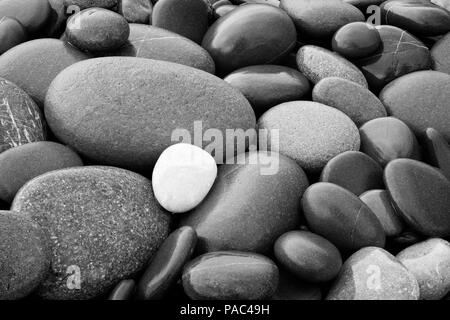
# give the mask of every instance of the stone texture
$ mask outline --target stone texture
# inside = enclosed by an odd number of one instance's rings
[[[355,22],[344,25],[333,35],[332,44],[333,50],[338,53],[349,59],[365,57],[375,52],[381,46],[381,38],[378,32],[373,25],[363,22]]]
[[[428,162],[432,165],[441,169],[445,176],[450,180],[450,145],[439,132],[432,128],[428,128],[426,131],[422,141],[426,152]]]
[[[89,8],[95,7],[111,9],[115,9],[117,6],[120,0],[63,0],[64,2],[65,7],[76,6],[77,6],[82,10]]]
[[[130,23],[151,24],[152,17],[153,7],[151,0],[121,0],[119,4],[118,12]]]
[[[118,283],[113,290],[109,296],[108,300],[112,300],[116,301],[121,300],[130,300],[133,296],[135,289],[135,285],[136,287],[135,281],[132,279],[126,279],[128,280],[123,280]]]
[[[0,17],[0,54],[2,54],[13,47],[27,40],[27,31],[19,21],[13,18],[7,17]]]
[[[435,43],[431,50],[431,55],[433,63],[433,70],[442,72],[450,74],[450,58],[448,54],[450,47],[450,33],[449,33]]]
[[[31,1],[27,0],[2,0],[0,3],[0,18],[5,17],[10,17],[15,19],[19,21],[25,28],[30,34],[35,34],[41,30],[49,19],[51,14],[50,6],[48,0],[35,0]]]

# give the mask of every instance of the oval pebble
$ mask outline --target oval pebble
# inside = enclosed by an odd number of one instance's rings
[[[108,300],[112,300],[116,301],[123,300],[131,300],[132,297],[134,293],[136,284],[134,280],[132,279],[126,279],[128,280],[123,280],[118,283],[113,290],[109,296]]]
[[[371,24],[363,22],[354,22],[345,25],[338,30],[333,36],[332,43],[332,47],[334,51],[349,59],[360,58],[365,57],[374,52],[381,46],[381,38],[377,30]]]
[[[321,300],[322,298],[322,293],[319,284],[314,284],[302,281],[297,278],[291,274],[287,271],[280,269],[279,272],[279,283],[276,291],[272,298],[274,300],[300,300],[298,301]]]
[[[153,5],[151,0],[121,0],[119,4],[118,11],[129,23],[150,24],[152,19]]]
[[[450,291],[450,243],[442,239],[434,238],[419,243],[409,247],[400,252],[396,257],[415,277],[419,283],[420,291],[420,299],[425,300],[439,300],[445,297]]]
[[[120,0],[63,0],[64,5],[66,8],[69,7],[77,7],[82,10],[89,8],[95,7],[102,8],[112,9],[116,8]]]
[[[386,167],[384,174],[384,180],[390,195],[398,210],[397,211],[412,229],[428,236],[439,237],[450,236],[450,181],[437,169],[421,162],[409,159],[398,159],[390,162]]]
[[[342,259],[339,251],[334,245],[324,238],[318,235],[305,231],[291,231],[284,234],[275,242],[274,249],[275,256],[278,262],[285,268],[300,279],[312,283],[318,282],[318,283],[330,281],[335,278],[338,274],[342,265]]]
[[[432,128],[428,128],[425,133],[423,140],[426,151],[427,156],[430,164],[441,169],[445,176],[450,180],[450,145],[438,131]]]
[[[320,182],[309,187],[305,192],[302,199],[302,208],[309,228],[313,232],[324,237],[331,242],[341,250],[347,252],[353,252],[367,246],[384,247],[385,241],[385,235],[381,224],[373,212],[355,195],[349,191],[339,186],[330,183]]]
[[[63,145],[48,141],[42,141],[27,144],[15,147],[4,152],[0,153],[0,199],[8,203],[12,202],[18,190],[27,182],[40,175],[53,170],[61,169],[71,167],[82,166],[83,162],[75,152]]]
[[[168,234],[169,230],[170,216],[161,209],[154,198],[150,181],[139,175],[126,170],[109,167],[80,167],[53,171],[40,176],[27,183],[16,196],[11,209],[29,215],[46,233],[45,243],[51,248],[51,265],[50,276],[41,284],[37,295],[47,299],[89,299],[104,294],[114,284],[133,275],[144,267],[145,263],[151,258]],[[81,286],[76,283],[81,280]]]
[[[144,300],[155,300],[163,298],[169,289],[175,285],[181,275],[183,267],[191,257],[195,248],[197,241],[197,236],[195,230],[190,227],[181,227],[171,233],[160,247],[157,252],[149,263],[143,275],[139,281],[137,291],[137,298]]]
[[[45,113],[49,125],[56,136],[81,154],[99,163],[145,171],[151,170],[162,152],[179,138],[198,136],[193,134],[196,123],[201,125],[200,132],[213,128],[225,135],[225,130],[232,128],[247,130],[255,127],[255,118],[253,110],[242,94],[222,80],[203,71],[177,64],[147,59],[128,57],[108,57],[88,60],[69,67],[59,74],[49,89],[45,105]],[[234,140],[228,139],[228,144],[219,146],[224,150],[235,145]],[[105,81],[99,82],[99,77]]]
[[[285,56],[294,48],[296,41],[296,32],[294,24],[286,13],[282,10],[273,6],[261,4],[247,4],[237,8],[216,21],[208,30],[203,39],[202,46],[210,53],[216,64],[219,73],[223,74],[227,74],[237,69],[251,65],[272,64]]]
[[[406,269],[397,259],[388,252],[380,248],[368,247],[360,250],[352,255],[344,264],[341,270],[339,277],[333,285],[327,297],[327,300],[419,300],[419,285],[413,274]]]
[[[373,119],[388,116],[385,108],[379,99],[370,91],[366,88],[354,82],[342,78],[332,77],[322,79],[322,80],[317,83],[313,90],[312,95],[314,101],[333,107],[341,111],[351,118],[358,127]]]
[[[2,0],[0,3],[0,18],[6,17],[10,17],[16,19],[24,26],[28,33],[35,34],[39,32],[45,25],[50,18],[51,13],[51,9],[48,0],[35,0],[31,1],[27,0]]]
[[[312,45],[305,45],[300,48],[297,54],[296,60],[299,69],[312,83],[316,84],[324,78],[333,77],[343,78],[356,83],[367,88],[368,86],[366,79],[359,69],[349,61],[337,54],[324,48]]]
[[[269,148],[279,149],[279,152],[294,159],[305,170],[309,172],[320,172],[327,162],[337,155],[343,152],[353,150],[359,150],[360,141],[358,131],[356,125],[345,114],[338,110],[319,103],[307,101],[296,101],[281,104],[270,109],[266,113],[262,115],[258,122],[259,129],[274,130],[278,130],[279,142],[277,145],[268,145]]]
[[[38,286],[46,277],[50,268],[49,253],[48,249],[43,241],[43,235],[38,225],[20,213],[8,211],[0,211],[0,300],[12,300],[24,298],[35,290]]]
[[[212,189],[203,202],[191,213],[182,217],[181,225],[187,225],[195,229],[199,238],[198,250],[202,252],[209,251],[230,250],[247,251],[264,253],[269,251],[277,238],[287,231],[295,229],[300,224],[300,197],[308,186],[308,181],[302,169],[291,159],[279,154],[260,151],[237,155],[231,164],[220,166],[218,176]]]
[[[383,170],[380,165],[364,153],[356,151],[348,151],[338,155],[329,161],[323,169],[319,181],[332,183],[340,186],[348,190],[358,196],[366,191],[384,187],[383,178]]]
[[[21,23],[17,20],[13,18],[7,17],[0,17],[0,55],[17,45],[26,41],[27,39],[27,35],[26,30]]]
[[[361,146],[361,151],[365,153],[384,167],[391,161],[400,158],[411,158],[419,160],[420,158],[420,147],[414,134],[408,126],[403,122],[393,117],[384,117],[369,121],[360,128]]]
[[[268,258],[258,254],[243,252],[232,252],[220,251],[203,255],[197,258],[185,266],[182,277],[184,290],[189,297],[194,300],[262,300],[269,299],[275,292],[278,285],[279,277],[279,272],[277,266]]]

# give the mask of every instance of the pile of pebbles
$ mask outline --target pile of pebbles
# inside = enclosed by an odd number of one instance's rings
[[[342,300],[385,299],[393,300],[446,299],[450,291],[450,23],[450,0],[77,0],[0,0],[0,299],[211,299]],[[240,147],[234,139],[222,139],[211,149],[212,132],[225,134],[230,130],[251,133]],[[175,131],[193,140],[174,140]],[[266,132],[271,138],[266,146],[255,142],[264,140]]]

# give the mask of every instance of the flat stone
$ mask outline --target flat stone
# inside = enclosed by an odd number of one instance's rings
[[[197,241],[197,236],[195,230],[190,227],[181,227],[171,233],[160,247],[157,252],[149,263],[147,268],[139,281],[137,289],[137,298],[144,300],[155,300],[163,298],[167,293],[176,283],[179,279],[182,272],[183,267],[191,257],[195,248]]]
[[[413,274],[406,269],[397,259],[388,252],[380,248],[367,247],[360,250],[352,255],[344,264],[338,278],[332,287],[327,297],[327,300],[419,300],[419,286]]]
[[[273,296],[278,285],[279,277],[279,272],[277,266],[268,258],[258,254],[248,252],[219,252],[221,251],[203,255],[197,258],[185,266],[182,278],[184,290],[189,297],[194,300],[265,300]]]
[[[64,2],[65,7],[77,6],[78,7],[82,10],[89,8],[95,7],[102,8],[112,9],[116,8],[120,0],[63,0]]]
[[[108,299],[109,300],[116,300],[114,301],[123,300],[131,300],[132,297],[134,293],[136,284],[134,280],[132,279],[126,279],[128,280],[123,280],[118,283],[113,290],[110,295]]]
[[[294,159],[305,170],[309,172],[320,172],[329,160],[337,155],[346,151],[359,150],[360,141],[358,131],[356,125],[343,113],[336,109],[316,102],[304,101],[295,101],[281,104],[270,109],[260,117],[257,128],[271,130],[278,130],[279,138],[279,144],[272,146],[268,144],[268,149],[272,148],[277,150],[281,153]]]
[[[121,169],[109,167],[79,167],[49,172],[34,179],[24,186],[16,196],[12,205],[12,210],[29,215],[46,233],[45,243],[51,248],[51,268],[49,277],[42,283],[37,293],[42,297],[48,299],[87,299],[99,296],[107,292],[111,286],[123,279],[127,279],[143,268],[167,236],[169,231],[170,216],[159,207],[153,195],[151,182],[138,174]]]
[[[0,17],[0,54],[2,54],[10,49],[15,46],[26,41],[27,39],[27,31],[19,21],[13,18],[7,17]]]
[[[27,182],[40,175],[53,170],[61,169],[71,167],[82,166],[83,162],[75,152],[63,145],[48,141],[41,141],[26,144],[12,148],[4,152],[0,153],[0,199],[6,202],[11,203],[18,190]]]
[[[381,46],[381,38],[378,32],[373,25],[363,22],[355,22],[344,25],[333,35],[332,44],[333,50],[338,53],[349,59],[365,57],[375,52]]]
[[[45,123],[44,119],[38,107],[34,102],[24,91],[14,84],[6,79],[0,78],[0,94],[1,98],[0,105],[0,153],[8,149],[33,142],[45,140],[46,136]]]
[[[89,58],[89,56],[62,41],[55,39],[37,39],[20,44],[16,46],[0,56],[0,76],[14,83],[25,91],[41,108],[43,106],[46,93],[51,82],[62,70],[76,62]]]
[[[43,235],[39,227],[32,220],[17,212],[5,211],[0,211],[0,264],[1,268],[0,277],[0,300],[14,300],[24,298],[34,291],[47,275],[50,267],[50,262],[48,258],[49,251],[42,240]]]
[[[76,64],[60,73],[49,90],[45,105],[45,113],[50,127],[59,140],[67,144],[83,155],[97,163],[123,167],[146,172],[151,171],[161,153],[172,144],[179,142],[191,143],[190,138],[199,135],[210,128],[216,129],[225,136],[226,129],[234,128],[246,130],[255,127],[255,117],[250,105],[242,94],[222,80],[208,73],[182,65],[161,61],[140,58],[124,57],[109,57],[89,60]],[[215,150],[218,155],[216,161],[223,160],[221,155],[226,156],[227,147],[233,150],[236,144],[233,139],[228,139],[226,146],[221,144]],[[201,122],[200,132],[194,135],[195,122]]]
[[[439,131],[445,137],[447,141],[450,141],[450,112],[448,112],[450,107],[450,75],[434,71],[421,71],[406,75],[390,83],[380,94],[380,99],[385,106],[389,114],[403,121],[418,135],[423,134],[427,128],[433,128]]]
[[[321,236],[305,231],[291,231],[284,234],[275,242],[274,249],[275,256],[280,265],[302,280],[313,283],[317,282],[320,283],[330,281],[335,278],[338,274],[342,265],[342,259],[339,250],[330,242]]]
[[[0,3],[0,18],[5,17],[9,17],[13,18],[17,20],[24,26],[28,33],[34,34],[44,27],[46,23],[49,19],[51,14],[50,6],[48,0],[35,0],[31,1],[27,0],[2,0]]]
[[[121,15],[123,15],[126,20],[130,23],[151,24],[152,20],[153,5],[151,0],[121,0],[119,4],[118,11]]]
[[[450,145],[439,132],[432,128],[428,128],[425,133],[423,138],[424,146],[426,150],[427,158],[430,164],[441,169],[445,176],[450,180]]]
[[[355,195],[349,191],[337,185],[330,183],[320,182],[309,187],[304,194],[302,200],[302,207],[306,220],[308,228],[313,232],[325,238],[331,242],[341,250],[350,253],[368,246],[384,247],[385,241],[385,235],[381,224],[373,212]]]
[[[431,49],[431,55],[433,63],[432,68],[436,71],[444,72],[445,73],[450,74],[450,59],[448,53],[450,49],[450,32],[434,44],[434,45]]]
[[[276,291],[272,298],[274,300],[299,300],[303,301],[316,300],[322,300],[322,295],[321,290],[319,284],[313,284],[299,280],[299,279],[292,275],[287,271],[280,269],[279,272],[279,283]]]
[[[389,194],[386,190],[370,190],[361,195],[360,198],[372,211],[377,217],[381,223],[387,237],[391,237],[400,236],[404,228],[403,222],[400,218],[396,212],[394,205],[391,200]]]
[[[372,120],[363,125],[360,129],[361,145],[361,151],[368,155],[384,167],[391,161],[400,158],[410,158],[418,160],[421,158],[419,145],[414,134],[408,126],[404,122],[393,117],[385,117]]]
[[[442,239],[434,238],[414,245],[405,249],[397,255],[397,259],[413,274],[419,283],[420,291],[420,298],[423,300],[439,300],[445,297],[450,291],[450,243]]]
[[[222,18],[216,21],[208,30],[203,39],[202,46],[210,53],[214,60],[219,73],[222,74],[227,74],[237,69],[252,65],[271,64],[275,63],[286,55],[295,47],[297,35],[294,24],[287,14],[282,10],[273,6],[261,4],[246,4],[235,9]]]
[[[383,170],[380,165],[367,155],[361,152],[355,151],[348,151],[338,155],[329,161],[322,171],[320,178],[320,182],[327,182],[336,184],[344,188],[358,196],[366,191],[384,187],[383,178]]]
[[[450,181],[437,169],[421,162],[409,159],[398,159],[391,162],[386,166],[384,176],[385,183],[391,197],[397,208],[399,213],[412,229],[425,235],[436,237],[444,237],[450,235],[450,218],[449,214],[450,208]]]
[[[227,250],[247,251],[264,253],[269,251],[278,237],[288,231],[295,229],[300,223],[300,217],[299,213],[300,205],[299,198],[308,186],[308,181],[304,172],[292,159],[279,154],[260,151],[237,155],[233,160],[233,164],[229,164],[220,166],[218,176],[212,189],[204,201],[189,214],[181,218],[181,226],[190,226],[196,230],[198,237],[198,248],[199,252]]]
[[[316,84],[324,78],[333,77],[343,78],[354,82],[367,88],[368,86],[366,79],[359,69],[349,61],[336,53],[320,47],[312,45],[305,45],[300,48],[297,54],[297,58],[296,59],[299,70],[312,82]]]
[[[373,119],[388,116],[385,108],[379,99],[370,91],[366,88],[346,79],[333,77],[323,79],[317,83],[313,90],[312,95],[314,101],[333,107],[341,111],[351,118],[358,127]]]

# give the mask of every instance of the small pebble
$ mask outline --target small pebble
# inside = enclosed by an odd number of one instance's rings
[[[341,27],[334,35],[332,41],[332,47],[334,51],[350,59],[365,57],[375,52],[381,46],[381,38],[377,30],[370,24],[362,22],[353,22]]]
[[[121,0],[119,4],[118,13],[124,16],[128,23],[151,24],[152,19],[153,5],[151,0]]]

